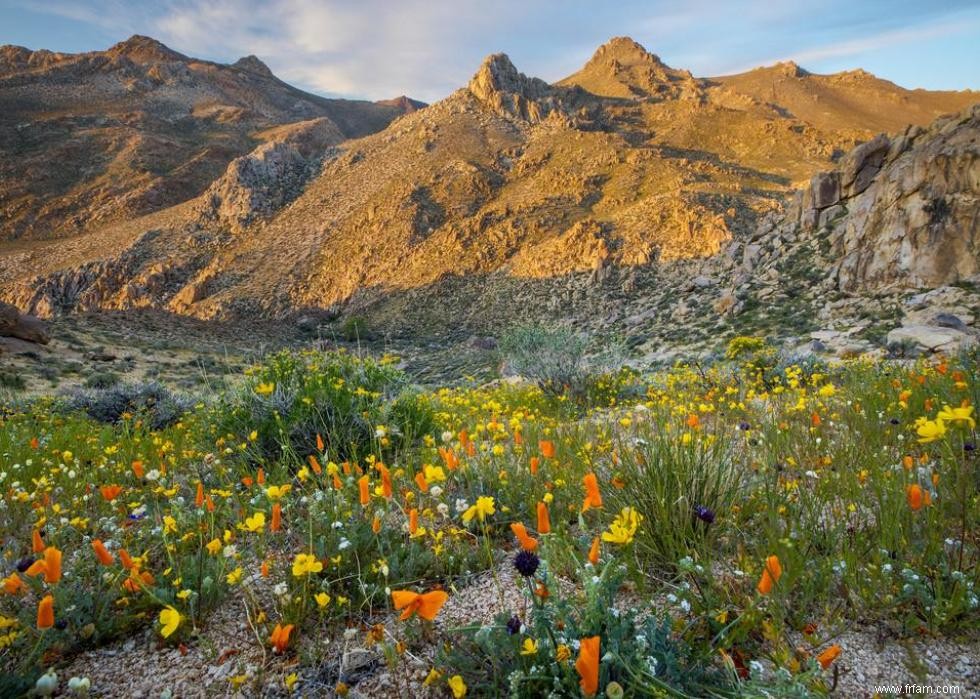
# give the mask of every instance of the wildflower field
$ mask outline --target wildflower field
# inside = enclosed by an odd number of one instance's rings
[[[974,409],[979,391],[976,356],[897,362],[858,360],[832,365],[780,363],[761,341],[742,337],[718,361],[643,374],[626,369],[593,375],[575,390],[550,381],[416,388],[392,361],[339,352],[284,352],[269,356],[223,393],[193,400],[108,401],[104,396],[68,403],[56,397],[6,405],[0,421],[0,697],[40,694],[114,695],[95,678],[65,676],[62,666],[84,650],[152,629],[158,647],[192,648],[219,607],[242,615],[260,660],[237,664],[222,691],[246,696],[355,696],[359,679],[331,654],[356,646],[376,655],[392,696],[805,697],[831,694],[851,663],[838,641],[847,630],[874,625],[893,638],[975,638],[980,624],[979,466]],[[480,587],[487,600],[483,619],[450,618],[447,610]]]

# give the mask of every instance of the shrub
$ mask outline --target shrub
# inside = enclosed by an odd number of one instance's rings
[[[23,391],[26,387],[26,382],[22,375],[14,371],[3,369],[0,372],[0,386],[15,391]]]
[[[553,396],[567,395],[577,400],[584,400],[594,387],[600,375],[608,372],[609,368],[619,364],[612,355],[619,354],[614,347],[606,357],[591,357],[587,356],[588,337],[569,328],[534,325],[524,325],[512,329],[503,335],[499,344],[499,352],[506,371],[531,379],[546,393]]]
[[[117,423],[128,415],[137,415],[145,418],[153,429],[162,429],[175,424],[192,405],[192,401],[186,397],[179,396],[157,382],[140,382],[119,384],[106,388],[77,389],[67,393],[61,405],[62,409],[70,412],[81,411],[86,413],[94,420],[105,423]]]
[[[362,340],[369,340],[373,337],[368,325],[367,321],[363,316],[355,315],[345,319],[341,325],[340,330],[340,334],[343,339],[349,342],[354,342]]]
[[[104,372],[98,372],[93,374],[86,378],[83,385],[87,388],[102,389],[109,388],[119,383],[120,379],[119,375],[113,372],[108,371]]]
[[[324,443],[324,453],[340,460],[354,459],[369,452],[376,443],[387,453],[432,429],[434,419],[426,398],[408,390],[408,377],[387,360],[363,359],[348,353],[311,351],[296,353],[284,351],[272,355],[251,370],[245,384],[220,407],[222,431],[248,441],[247,453],[254,460],[276,459],[286,454],[301,462],[309,454],[318,453],[318,434]]]

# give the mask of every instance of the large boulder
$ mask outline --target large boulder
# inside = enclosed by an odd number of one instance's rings
[[[932,352],[952,353],[972,346],[976,344],[976,338],[973,334],[960,329],[934,325],[907,325],[895,329],[889,332],[886,340],[889,345],[907,343],[913,344],[919,349]]]
[[[21,314],[16,307],[8,303],[0,302],[0,336],[12,337],[39,344],[47,344],[50,340],[50,336],[43,321],[33,316]]]

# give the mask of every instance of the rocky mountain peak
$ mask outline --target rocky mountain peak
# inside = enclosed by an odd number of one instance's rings
[[[248,55],[237,60],[232,66],[236,68],[267,77],[274,77],[274,75],[266,64],[254,55]]]
[[[626,65],[631,65],[640,63],[668,68],[657,55],[648,52],[646,48],[631,38],[624,36],[620,36],[611,39],[599,47],[590,59],[586,65],[607,64],[613,61]]]
[[[555,105],[547,98],[552,97],[553,88],[541,79],[531,78],[519,72],[507,55],[503,53],[489,55],[468,84],[468,90],[477,100],[497,113],[515,116],[531,121],[539,121],[552,111]]]
[[[187,57],[171,49],[159,41],[145,35],[133,35],[128,39],[111,47],[107,53],[112,56],[128,58],[136,63],[143,63],[177,61],[187,60]]]
[[[674,99],[684,97],[700,98],[699,84],[687,70],[674,70],[657,56],[649,52],[639,43],[628,37],[616,37],[599,47],[580,71],[560,81],[560,85],[576,85],[597,96],[632,99],[643,98]]]

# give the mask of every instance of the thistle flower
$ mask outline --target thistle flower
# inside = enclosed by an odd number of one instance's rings
[[[530,551],[522,550],[514,557],[514,565],[517,570],[522,576],[527,577],[533,576],[539,567],[540,561],[537,555]]]

